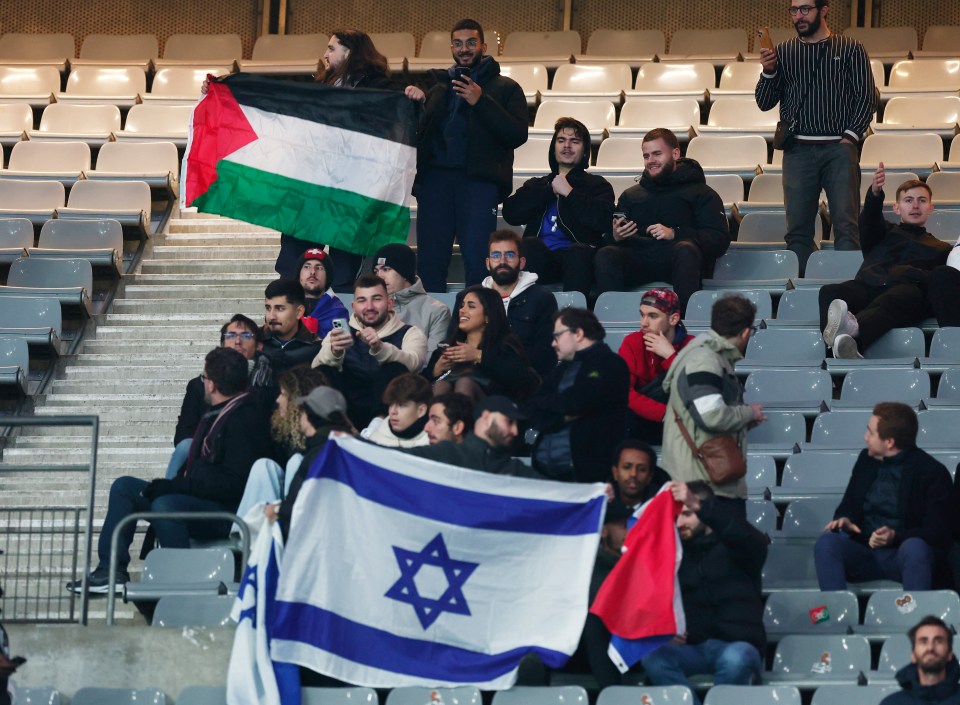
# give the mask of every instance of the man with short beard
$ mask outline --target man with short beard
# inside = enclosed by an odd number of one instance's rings
[[[304,290],[296,279],[278,279],[268,284],[265,290],[263,351],[269,358],[276,378],[291,367],[310,362],[318,352],[318,338],[303,323],[302,319],[305,314]]]
[[[755,93],[756,103],[765,112],[780,104],[780,120],[787,124],[795,139],[783,152],[783,189],[787,223],[786,246],[798,255],[801,276],[809,256],[816,248],[814,237],[815,219],[819,217],[820,189],[826,191],[837,250],[860,249],[857,224],[860,178],[858,144],[863,138],[877,108],[878,97],[868,56],[863,46],[851,37],[832,34],[828,27],[829,0],[792,0],[788,10],[798,36],[780,44],[774,50],[763,48],[760,53],[763,69]]]
[[[642,140],[644,170],[638,185],[629,188],[621,195],[614,217],[611,234],[595,259],[597,292],[626,291],[648,282],[665,281],[672,283],[679,298],[682,314],[691,295],[701,288],[703,275],[712,268],[714,261],[726,252],[730,239],[725,212],[720,196],[707,185],[702,168],[695,160],[680,157],[679,143],[675,134],[668,129],[658,128],[647,133]]]
[[[306,315],[302,318],[304,325],[313,333],[322,338],[329,333],[334,319],[345,318],[349,315],[346,308],[329,285],[332,264],[330,255],[321,248],[313,247],[304,252],[298,263],[299,281],[304,290]]]
[[[900,669],[895,676],[903,690],[887,696],[880,705],[957,705],[960,701],[960,668],[952,651],[953,632],[942,619],[934,616],[926,616],[908,632],[912,647],[912,663]]]

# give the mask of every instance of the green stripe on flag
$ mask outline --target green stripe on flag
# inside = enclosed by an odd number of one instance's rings
[[[365,197],[353,192],[312,184],[221,159],[217,167],[217,179],[205,193],[192,202],[201,212],[214,213],[275,229],[300,239],[327,245],[365,256],[373,255],[382,245],[406,243],[410,219],[409,208]]]

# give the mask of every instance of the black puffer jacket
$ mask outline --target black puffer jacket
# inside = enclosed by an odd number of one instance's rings
[[[948,663],[945,679],[936,685],[928,686],[920,686],[916,664],[910,664],[897,671],[896,678],[903,690],[888,696],[882,701],[880,705],[960,705],[960,666],[955,658]]]

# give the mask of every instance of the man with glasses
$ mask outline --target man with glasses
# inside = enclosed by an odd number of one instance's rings
[[[513,151],[527,141],[528,117],[526,98],[518,83],[500,74],[500,66],[493,57],[487,56],[482,27],[474,20],[466,19],[457,23],[451,32],[451,46],[454,64],[450,69],[430,72],[431,87],[427,90],[418,156],[418,169],[414,190],[418,201],[417,232],[419,258],[418,271],[427,292],[446,292],[447,275],[454,239],[458,240],[464,263],[467,286],[478,284],[483,277],[486,237],[496,228],[497,206],[512,190]]]
[[[763,48],[760,53],[763,69],[755,93],[757,105],[765,112],[780,104],[780,118],[795,139],[783,149],[783,186],[787,223],[786,246],[798,255],[802,275],[809,255],[816,249],[814,242],[815,219],[819,216],[820,189],[825,190],[829,206],[836,250],[857,250],[860,246],[857,224],[860,178],[858,147],[878,106],[878,97],[868,56],[863,46],[852,38],[831,33],[827,25],[829,0],[792,0],[789,13],[798,36],[780,44],[774,50]]]

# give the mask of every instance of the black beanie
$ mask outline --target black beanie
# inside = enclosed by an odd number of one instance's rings
[[[412,284],[415,282],[417,265],[416,254],[410,247],[402,244],[390,244],[380,248],[374,256],[374,267],[381,266],[386,266],[395,270],[406,280]]]

